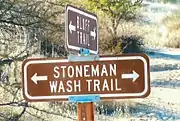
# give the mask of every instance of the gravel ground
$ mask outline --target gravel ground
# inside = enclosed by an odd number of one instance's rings
[[[166,88],[164,87],[171,88],[180,88],[180,60],[164,59],[160,58],[162,59],[155,58],[151,58],[150,60],[151,68],[151,86],[154,87],[162,87]]]
[[[144,99],[137,99],[136,101],[143,106],[141,106],[139,108],[140,113],[142,113],[143,117],[149,117],[149,115],[152,115],[151,118],[153,117],[155,121],[180,121],[180,60],[175,60],[168,58],[152,58],[151,56],[150,60],[151,70],[151,92],[150,96]],[[146,110],[144,112],[143,109],[145,106],[146,108]],[[149,118],[148,118],[148,121],[151,119]]]

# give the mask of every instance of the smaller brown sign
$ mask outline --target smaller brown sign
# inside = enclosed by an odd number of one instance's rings
[[[98,32],[97,17],[95,14],[88,12],[70,5],[67,5],[66,10],[66,21],[65,28],[66,46],[68,50],[77,51],[81,50],[79,49],[82,48],[89,49],[90,53],[97,54],[98,52]]]
[[[22,66],[23,78],[23,93],[26,100],[31,101],[63,100],[67,100],[69,96],[77,95],[89,95],[96,94],[100,95],[100,99],[125,98],[130,98],[145,97],[149,95],[150,91],[150,80],[149,61],[148,57],[144,54],[136,54],[134,55],[107,56],[100,57],[98,61],[73,62],[69,62],[68,59],[29,59],[25,60]]]

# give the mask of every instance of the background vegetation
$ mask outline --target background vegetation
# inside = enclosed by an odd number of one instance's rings
[[[142,0],[137,0],[133,3],[128,0],[113,1],[111,0],[79,0],[75,1],[67,0],[0,0],[0,58],[13,58],[13,63],[5,63],[1,59],[0,64],[1,71],[0,75],[5,74],[7,78],[0,78],[0,120],[5,121],[11,121],[46,120],[50,121],[63,120],[61,118],[75,120],[76,118],[76,104],[69,104],[66,102],[55,102],[33,103],[26,102],[23,98],[22,94],[21,79],[21,65],[23,60],[29,57],[56,57],[65,56],[69,53],[64,49],[64,28],[65,30],[64,18],[65,8],[66,4],[72,4],[92,12],[98,15],[99,23],[99,44],[100,54],[114,54],[127,53],[142,52],[146,46],[151,47],[149,46],[157,47],[161,46],[174,47],[180,47],[180,37],[179,33],[180,29],[180,14],[178,13],[168,17],[164,20],[163,27],[167,28],[166,33],[160,31],[158,26],[152,25],[143,25],[137,22],[136,20],[141,18],[140,11]],[[128,115],[130,108],[136,106],[134,102],[125,100],[127,101],[110,101],[110,103],[106,101],[96,104],[96,113],[99,114],[105,113],[112,108],[116,108],[121,115]]]
[[[180,31],[180,20],[179,22],[180,18],[180,12],[178,11],[172,14],[173,15],[166,17],[168,18],[165,18],[163,22],[165,27],[166,27],[167,31],[166,37],[167,41],[165,44],[166,47],[179,48],[180,48],[180,33],[179,35]]]

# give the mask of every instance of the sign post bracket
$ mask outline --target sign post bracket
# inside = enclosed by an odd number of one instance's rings
[[[68,99],[69,102],[84,103],[92,102],[96,102],[100,100],[100,96],[98,95],[85,95],[81,96],[69,96]]]
[[[94,61],[99,60],[99,55],[90,55],[90,54],[88,49],[81,48],[80,51],[80,55],[70,55],[68,56],[68,60],[71,62],[85,61]]]

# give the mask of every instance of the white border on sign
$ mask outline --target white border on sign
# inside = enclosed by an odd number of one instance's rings
[[[123,57],[102,57],[98,60],[100,61],[115,60],[141,60],[144,64],[144,79],[145,83],[144,87],[145,87],[143,91],[139,93],[128,93],[120,94],[122,93],[118,94],[114,93],[115,94],[99,94],[101,98],[108,97],[137,97],[142,96],[146,94],[148,90],[148,66],[146,61],[143,57],[139,56],[132,56],[126,57],[127,56]],[[52,64],[56,63],[69,62],[68,59],[63,59],[65,60],[32,60],[28,62],[24,65],[24,87],[25,95],[28,99],[33,100],[39,100],[56,99],[68,99],[69,96],[77,96],[77,95],[63,95],[59,96],[61,95],[51,96],[32,96],[28,94],[27,75],[27,69],[30,64],[37,64],[54,63]],[[78,96],[93,95],[95,94],[85,94],[83,95],[79,95]]]
[[[67,6],[67,8],[65,16],[65,27],[66,25],[65,30],[65,38],[67,45],[66,44],[67,48],[74,50],[80,50],[80,47],[69,45],[68,41],[69,43],[68,36],[69,36],[68,33],[69,26],[68,19],[68,11],[70,10],[78,13],[93,19],[95,20],[97,25],[97,30],[96,28],[97,32],[97,36],[96,34],[97,41],[96,45],[97,43],[97,50],[96,51],[92,50],[88,50],[91,52],[89,53],[97,54],[98,52],[98,26],[97,17],[94,16],[85,12],[70,6]]]

